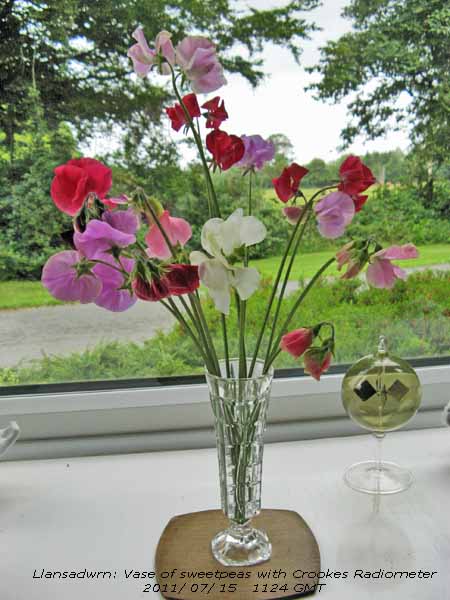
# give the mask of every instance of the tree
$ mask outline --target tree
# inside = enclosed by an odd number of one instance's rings
[[[212,38],[217,44],[223,64],[228,71],[240,73],[255,86],[263,78],[261,52],[265,43],[269,42],[289,48],[297,60],[300,54],[300,44],[315,27],[301,16],[301,11],[308,11],[318,5],[319,0],[291,0],[282,8],[262,10],[237,8],[234,0],[153,0],[149,3],[138,0],[45,0],[2,0],[0,11],[0,131],[5,132],[5,143],[13,157],[15,134],[23,128],[27,120],[29,101],[27,91],[32,83],[36,85],[43,106],[45,119],[51,128],[63,121],[73,124],[81,137],[86,137],[101,124],[109,127],[113,124],[133,127],[137,132],[152,122],[158,122],[162,103],[167,102],[167,93],[156,77],[142,82],[130,76],[132,69],[125,52],[132,43],[131,33],[139,23],[143,26],[149,40],[153,39],[159,30],[164,28],[173,32],[175,42],[189,33],[200,32]]]
[[[353,118],[342,132],[344,144],[348,145],[361,133],[372,139],[385,135],[389,130],[408,126],[413,153],[422,168],[414,170],[420,181],[428,186],[440,168],[449,163],[450,141],[450,6],[447,0],[353,0],[344,10],[343,15],[352,20],[353,30],[322,47],[320,64],[308,70],[320,73],[322,80],[312,85],[319,99],[338,101],[350,96],[349,113]]]

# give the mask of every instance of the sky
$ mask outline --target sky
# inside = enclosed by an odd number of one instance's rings
[[[303,50],[299,67],[288,50],[270,45],[264,52],[266,80],[254,90],[240,75],[227,75],[228,85],[217,92],[224,98],[230,118],[222,127],[230,133],[251,135],[257,133],[265,137],[275,133],[282,133],[288,136],[294,146],[296,162],[305,163],[316,157],[331,161],[339,155],[340,133],[348,121],[346,103],[332,104],[316,101],[311,92],[305,92],[304,88],[318,76],[305,73],[304,67],[317,63],[320,57],[319,48],[328,40],[337,38],[351,29],[350,22],[339,15],[348,0],[323,0],[323,6],[305,14],[306,18],[315,22],[322,30],[313,34],[311,40],[303,43]],[[358,155],[370,151],[390,150],[399,147],[406,150],[408,143],[407,134],[393,131],[386,137],[369,142],[359,139],[348,150]],[[271,8],[285,4],[285,0],[257,0],[241,3],[259,8]],[[183,151],[186,160],[190,155],[188,149]],[[175,134],[172,139],[179,139],[181,135]]]
[[[305,18],[315,23],[323,30],[313,33],[310,40],[302,43],[303,52],[298,65],[288,50],[272,45],[266,47],[263,53],[266,80],[255,89],[239,74],[227,74],[228,85],[208,97],[220,94],[224,99],[230,117],[222,127],[226,132],[241,135],[261,134],[264,138],[276,133],[284,133],[293,143],[295,160],[300,163],[306,163],[317,157],[328,161],[339,157],[340,133],[348,121],[347,101],[336,104],[314,100],[312,91],[305,91],[305,87],[319,76],[305,73],[305,67],[316,64],[320,57],[319,49],[326,41],[337,38],[351,29],[350,22],[341,17],[341,11],[349,0],[323,0],[322,6],[305,14]],[[386,137],[371,141],[357,139],[348,150],[356,155],[371,151],[385,151],[397,148],[406,149],[408,145],[407,133],[391,131]],[[272,8],[285,4],[287,0],[239,0],[240,7],[252,6],[259,9]],[[97,138],[90,142],[88,148],[94,155],[104,150],[105,138]],[[182,143],[180,147],[183,165],[194,158],[196,152]],[[168,118],[165,133],[174,140],[181,141],[184,134],[172,131]],[[114,136],[107,139],[110,148],[113,141]],[[154,73],[152,77],[158,78],[162,84],[161,76]]]

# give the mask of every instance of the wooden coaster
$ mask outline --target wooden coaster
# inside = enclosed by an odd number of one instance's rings
[[[309,527],[299,514],[294,511],[266,509],[251,522],[257,527],[266,531],[272,544],[272,556],[269,561],[252,567],[225,567],[215,560],[210,547],[211,541],[216,533],[226,528],[227,520],[220,510],[210,510],[177,516],[171,519],[162,534],[156,551],[155,566],[161,594],[166,598],[184,600],[199,600],[204,597],[213,600],[274,600],[284,598],[297,598],[316,590],[315,586],[319,583],[320,555],[317,542]]]

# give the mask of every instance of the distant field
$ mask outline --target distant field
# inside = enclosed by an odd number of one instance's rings
[[[30,281],[12,281],[8,282],[0,282],[0,310],[27,308],[33,307],[57,305],[61,303],[50,295],[40,282]],[[438,264],[450,264],[450,244],[438,244],[426,246],[419,246],[419,259],[398,262],[405,267],[413,267],[430,266]],[[309,278],[332,256],[332,251],[321,252],[298,255],[291,273],[290,279],[295,281],[302,277]],[[256,266],[265,278],[273,276],[276,272],[281,256],[252,261],[252,265]],[[333,265],[326,273],[334,274],[338,272]]]

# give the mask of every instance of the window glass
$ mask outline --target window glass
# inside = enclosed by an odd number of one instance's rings
[[[186,219],[193,229],[185,251],[201,250],[201,229],[208,217],[208,198],[202,168],[189,135],[173,129],[165,108],[175,104],[168,80],[153,69],[145,80],[137,79],[127,56],[135,26],[143,19],[148,41],[171,22],[175,42],[190,32],[199,32],[215,41],[229,83],[216,92],[223,99],[230,118],[221,127],[237,136],[259,134],[274,144],[276,156],[252,177],[252,212],[267,228],[266,240],[249,248],[250,265],[260,270],[261,284],[247,305],[247,349],[254,350],[283,252],[292,231],[272,183],[293,160],[309,169],[300,186],[306,198],[338,180],[339,167],[348,155],[358,155],[377,178],[364,205],[338,239],[323,238],[312,218],[291,269],[277,319],[279,328],[320,267],[351,239],[374,239],[384,247],[413,243],[420,257],[393,263],[405,270],[391,290],[369,287],[364,273],[345,281],[333,263],[306,298],[289,328],[306,327],[325,321],[334,323],[336,339],[334,363],[349,363],[374,350],[380,333],[387,336],[392,351],[406,358],[450,356],[450,167],[448,145],[450,126],[436,99],[428,105],[425,91],[417,101],[406,97],[407,72],[396,74],[404,88],[396,89],[396,104],[387,96],[377,106],[373,96],[385,67],[386,87],[394,84],[382,59],[377,81],[358,80],[353,86],[337,67],[336,48],[344,34],[374,36],[369,17],[355,10],[342,17],[343,0],[316,7],[296,15],[288,10],[288,32],[300,31],[287,43],[280,19],[270,18],[269,31],[248,13],[249,4],[261,11],[281,10],[285,1],[229,2],[226,15],[218,8],[198,15],[188,1],[180,0],[166,13],[165,1],[152,2],[148,14],[142,15],[134,0],[70,4],[21,0],[1,8],[0,171],[0,386],[189,375],[203,372],[203,361],[192,339],[162,304],[139,300],[125,312],[112,312],[92,303],[63,302],[52,297],[40,281],[42,268],[51,255],[68,248],[72,218],[56,207],[49,192],[56,167],[75,157],[94,157],[113,170],[113,186],[109,195],[117,198],[139,187],[174,216]],[[247,205],[248,179],[239,166],[211,172],[224,217]],[[223,354],[221,321],[206,288],[201,287],[200,298],[219,357]],[[229,354],[239,353],[239,318],[233,301],[228,322]],[[425,64],[423,78],[431,77],[436,87],[440,86],[444,59],[437,55],[433,64]],[[418,31],[407,52],[425,57],[426,38]],[[283,351],[274,363],[278,369],[303,366],[301,362]],[[236,40],[224,33],[223,19],[235,24]],[[259,355],[265,357],[270,337],[263,337]],[[399,64],[407,45],[397,45]],[[415,20],[414,30],[424,27],[425,18]],[[370,71],[370,56],[358,57]],[[273,323],[278,294],[267,322]],[[359,71],[356,56],[347,70]],[[216,94],[198,95],[202,103]],[[136,236],[143,241],[146,223]],[[202,121],[201,136],[208,134]]]

